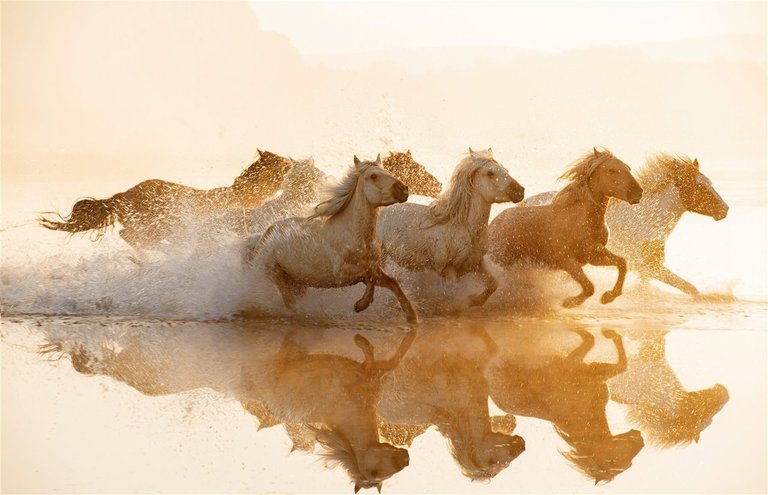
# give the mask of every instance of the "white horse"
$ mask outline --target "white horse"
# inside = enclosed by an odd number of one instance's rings
[[[718,221],[726,217],[729,207],[715,190],[710,179],[700,172],[698,160],[682,155],[658,154],[648,158],[645,165],[638,173],[638,180],[644,191],[641,201],[636,205],[615,201],[610,202],[606,212],[606,222],[610,231],[610,237],[606,248],[626,259],[629,269],[637,271],[643,279],[656,279],[694,297],[699,296],[699,291],[691,284],[664,266],[665,256],[665,243],[684,213],[688,211],[708,216]],[[555,195],[554,191],[534,195],[522,202],[519,206],[536,206],[550,203]]]
[[[303,294],[307,286],[325,288],[350,286],[363,282],[369,287],[378,285],[389,289],[395,294],[410,323],[419,320],[410,302],[395,279],[387,275],[381,267],[381,248],[376,236],[376,226],[380,207],[407,201],[408,188],[382,168],[380,155],[375,162],[361,161],[355,156],[354,165],[340,183],[331,189],[332,197],[317,206],[313,215],[308,218],[289,218],[273,224],[254,242],[250,240],[245,253],[246,261],[262,266],[270,280],[277,286],[286,307],[292,308],[297,297]],[[362,299],[355,305],[355,311],[361,311],[369,306],[373,290],[366,289],[366,294],[372,293],[363,306]]]
[[[382,212],[378,227],[378,235],[382,242],[384,259],[391,259],[404,268],[415,271],[434,270],[446,279],[454,280],[470,272],[479,273],[485,285],[485,290],[471,299],[470,304],[478,306],[483,305],[497,287],[497,283],[488,270],[483,258],[487,249],[487,229],[492,204],[507,201],[520,202],[524,196],[524,188],[509,175],[508,171],[493,158],[492,150],[474,151],[470,148],[469,152],[457,166],[446,191],[428,206],[411,203],[397,205]],[[366,293],[363,300],[372,299],[373,288],[369,287],[370,294]]]

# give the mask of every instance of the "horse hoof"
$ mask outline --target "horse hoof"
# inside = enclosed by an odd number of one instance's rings
[[[570,298],[565,300],[561,305],[565,308],[573,308],[580,305],[583,302],[577,297],[573,297],[575,298]]]
[[[354,311],[359,313],[363,311],[369,307],[371,301],[367,301],[362,299],[356,302],[354,306]]]
[[[419,323],[419,319],[418,315],[414,313],[415,314],[407,314],[406,317],[407,322],[410,323],[414,324]]]
[[[601,302],[602,304],[606,304],[611,302],[616,299],[616,297],[620,294],[614,294],[613,292],[609,291],[604,293],[603,293],[601,297]]]
[[[609,339],[621,338],[619,334],[613,330],[609,329],[606,329],[601,332],[603,336]]]

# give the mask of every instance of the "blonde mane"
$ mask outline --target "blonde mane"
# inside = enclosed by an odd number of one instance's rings
[[[429,214],[435,225],[446,224],[464,226],[468,224],[472,196],[475,188],[473,180],[475,171],[488,164],[497,164],[490,150],[484,151],[474,151],[467,153],[457,166],[445,191],[429,205]]]
[[[645,165],[638,172],[638,179],[644,189],[649,193],[661,190],[675,183],[674,178],[694,174],[698,172],[691,158],[685,155],[679,154],[676,155],[664,153],[658,153],[647,158]]]
[[[581,199],[587,192],[588,179],[599,165],[610,159],[615,158],[612,152],[602,147],[598,147],[586,153],[570,165],[568,169],[558,178],[561,180],[568,180],[570,181],[562,190],[557,193],[552,201],[553,204],[559,204],[563,205],[570,204]]]
[[[375,165],[375,162],[365,161],[356,166],[351,166],[346,175],[339,183],[328,188],[326,192],[332,196],[330,198],[318,204],[315,208],[315,213],[311,215],[308,219],[312,219],[320,217],[331,218],[340,213],[350,204],[356,190],[360,177],[370,167]]]

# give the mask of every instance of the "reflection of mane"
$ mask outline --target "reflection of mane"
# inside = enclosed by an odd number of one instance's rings
[[[685,155],[675,155],[664,153],[659,153],[648,158],[645,165],[638,172],[638,178],[644,189],[647,193],[658,191],[673,184],[675,179],[694,174],[697,172],[692,159]]]
[[[317,441],[324,449],[320,454],[324,460],[325,466],[329,468],[340,466],[347,472],[351,480],[357,484],[366,482],[365,475],[362,473],[353,448],[349,441],[341,432],[334,428],[321,425],[307,425],[307,429],[314,433]]]
[[[350,203],[357,187],[360,176],[370,167],[374,165],[374,162],[362,162],[357,166],[352,166],[345,177],[336,185],[329,187],[328,192],[332,197],[322,202],[315,207],[315,213],[309,217],[310,219],[320,217],[325,217],[330,218],[342,212]]]
[[[483,151],[473,151],[467,154],[456,167],[446,191],[433,201],[429,208],[430,215],[435,224],[449,224],[465,226],[468,224],[472,195],[474,191],[474,173],[480,168],[488,164],[493,164],[497,163],[494,159],[490,150]]]
[[[604,148],[600,148],[586,153],[574,162],[558,179],[570,181],[561,191],[557,193],[552,201],[553,204],[566,205],[580,200],[582,196],[588,193],[588,180],[598,166],[610,159],[615,158],[612,152]]]
[[[594,452],[582,452],[590,448],[586,443],[577,441],[567,433],[554,425],[555,430],[573,449],[569,451],[560,451],[564,458],[576,469],[591,479],[595,480],[595,484],[602,483],[607,483],[626,470],[626,466],[619,464],[612,466],[606,466],[598,462],[598,457],[594,455]]]

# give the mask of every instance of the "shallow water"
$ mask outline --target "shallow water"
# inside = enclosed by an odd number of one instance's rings
[[[579,289],[565,275],[529,268],[507,272],[492,266],[501,286],[483,309],[467,309],[468,297],[480,288],[472,276],[449,284],[430,274],[413,275],[389,265],[423,318],[417,327],[407,325],[393,297],[382,289],[367,312],[355,315],[350,306],[363,289],[310,290],[293,313],[283,309],[275,288],[241,269],[238,241],[230,238],[209,249],[183,249],[152,255],[139,265],[113,230],[98,242],[42,230],[32,222],[34,211],[52,208],[29,193],[41,184],[23,184],[4,192],[2,299],[2,492],[90,492],[249,492],[332,493],[352,491],[354,484],[343,468],[327,465],[308,425],[329,425],[349,431],[371,430],[371,419],[362,422],[353,405],[373,404],[383,439],[408,450],[409,465],[382,482],[385,493],[661,493],[758,493],[766,491],[766,230],[765,192],[735,187],[725,192],[732,210],[723,222],[687,213],[667,244],[667,265],[699,287],[708,297],[698,302],[660,285],[643,286],[630,273],[624,296],[605,306],[594,296],[579,308],[564,311],[559,303]],[[358,373],[365,356],[354,340],[358,334],[370,340],[377,363],[390,357],[415,327],[418,336],[395,368],[378,378]],[[597,377],[589,363],[616,363],[620,352],[605,331],[617,331],[626,349],[628,368]],[[47,201],[66,206],[86,185],[53,190],[49,183]],[[599,293],[612,285],[616,273],[610,269],[586,268]],[[586,338],[586,331],[596,340],[585,356],[566,359]],[[607,440],[632,429],[638,430],[644,442]],[[512,439],[516,434],[525,441],[525,450],[511,461]],[[278,368],[286,380],[276,383],[275,359],[302,347]],[[563,454],[576,446],[585,469],[578,469]],[[338,387],[359,398],[350,407]],[[581,441],[566,442],[568,431],[580,431]],[[482,439],[501,441],[494,451]],[[497,466],[482,456],[493,451]]]

